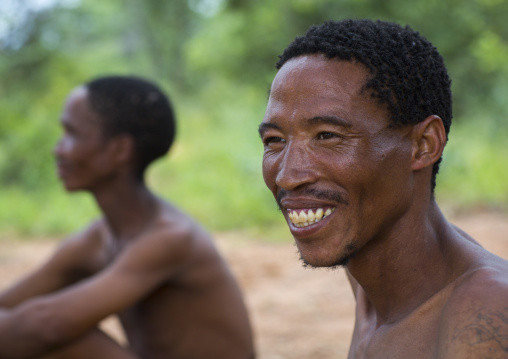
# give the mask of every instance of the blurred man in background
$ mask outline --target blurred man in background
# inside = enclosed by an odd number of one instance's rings
[[[167,97],[154,85],[140,78],[115,76],[96,79],[72,91],[65,104],[61,118],[63,134],[55,150],[59,177],[68,191],[86,190],[93,195],[103,216],[62,243],[51,258],[39,268],[0,294],[0,358],[151,358],[212,358],[223,359],[253,358],[253,340],[248,316],[238,285],[206,232],[192,219],[171,204],[155,196],[146,186],[144,176],[146,168],[156,159],[165,155],[173,142],[175,127],[172,108]],[[123,348],[97,327],[100,321],[112,314],[118,315],[126,335],[128,346]]]
[[[451,124],[452,112],[450,81],[442,58],[434,46],[412,29],[387,22],[364,20],[347,20],[339,22],[329,22],[310,28],[306,35],[298,38],[286,48],[277,64],[278,72],[273,81],[265,116],[259,130],[264,146],[263,169],[264,180],[276,199],[294,237],[302,259],[308,265],[318,267],[345,266],[357,301],[355,328],[348,358],[443,358],[508,358],[508,262],[486,251],[468,235],[445,219],[434,198],[436,177]]]

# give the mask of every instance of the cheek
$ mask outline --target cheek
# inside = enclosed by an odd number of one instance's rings
[[[362,185],[362,193],[366,206],[373,206],[375,211],[394,210],[406,199],[412,188],[411,173],[409,170],[409,158],[401,151],[395,150],[383,153],[377,157],[373,157],[374,161],[369,161],[369,165],[360,171],[359,176],[364,179]]]
[[[277,162],[275,156],[266,154],[263,157],[262,166],[263,178],[265,183],[270,190],[275,193],[276,189],[276,185],[277,167],[278,169]]]

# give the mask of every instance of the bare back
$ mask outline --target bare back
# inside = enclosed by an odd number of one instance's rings
[[[239,289],[226,264],[216,250],[209,236],[192,219],[166,204],[158,225],[164,228],[175,228],[175,235],[184,238],[179,240],[183,256],[178,269],[165,281],[140,302],[119,315],[133,349],[146,357],[161,358],[173,357],[200,358],[249,358],[253,351],[251,331],[246,309]],[[166,240],[170,242],[174,239],[168,236]],[[155,352],[162,355],[154,355]]]
[[[113,239],[103,222],[99,225],[102,247],[100,251],[95,248],[94,258],[102,258],[102,263],[94,269],[97,273],[123,261],[126,268],[133,258],[136,264],[149,267],[159,261],[166,261],[169,269],[165,277],[136,303],[122,311],[118,315],[126,334],[131,349],[142,358],[249,358],[253,356],[252,334],[246,309],[238,286],[226,264],[217,251],[209,235],[193,220],[172,206],[161,201],[159,215],[140,236],[124,242]]]

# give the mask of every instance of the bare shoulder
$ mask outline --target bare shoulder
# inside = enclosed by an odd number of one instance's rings
[[[105,224],[103,219],[98,219],[93,221],[86,226],[80,230],[76,232],[69,235],[63,243],[65,245],[80,247],[87,246],[92,246],[98,244],[103,241],[104,233],[104,228]]]
[[[153,241],[157,246],[157,244],[173,250],[180,250],[185,251],[189,250],[199,242],[210,240],[209,236],[199,224],[192,218],[188,215],[172,205],[166,202],[161,201],[161,207],[160,214],[151,226],[144,232],[143,237],[147,240]]]
[[[508,262],[492,255],[486,263],[466,274],[461,277],[443,309],[439,330],[441,332],[438,358],[508,358]]]
[[[103,239],[103,226],[104,228],[103,220],[95,220],[87,226],[80,230],[67,236],[59,245],[55,253],[56,256],[61,255],[73,257],[74,256],[79,256],[83,257],[91,251],[102,245]]]
[[[113,258],[108,247],[107,237],[107,233],[103,219],[97,219],[81,230],[70,235],[61,242],[53,254],[46,263],[46,266],[50,271],[64,273],[67,278],[67,283],[71,283],[92,275],[102,270],[112,262]]]
[[[126,250],[124,257],[130,258],[129,262],[139,267],[150,267],[154,269],[157,267],[163,267],[173,274],[180,272],[182,268],[191,268],[190,264],[202,263],[206,263],[206,258],[210,258],[216,255],[214,246],[210,236],[195,220],[175,207],[167,203],[163,202],[159,216],[156,219],[140,236],[137,240],[133,241]]]

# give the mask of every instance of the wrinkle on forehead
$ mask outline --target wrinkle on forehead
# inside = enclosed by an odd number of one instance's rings
[[[390,116],[386,107],[382,106],[365,91],[365,85],[370,75],[369,71],[361,64],[355,62],[335,59],[329,59],[322,55],[303,55],[292,59],[284,64],[274,78],[263,122],[289,125],[289,121],[295,120],[308,122],[307,120],[315,118],[335,118],[342,119],[351,133],[366,131],[372,133],[382,129],[389,125]],[[292,122],[289,128],[293,128],[296,122]]]
[[[352,99],[359,96],[364,97],[361,93],[368,74],[367,70],[355,63],[334,59],[329,59],[321,55],[304,55],[292,59],[285,63],[276,75],[273,81],[267,107],[267,113],[276,114],[282,106],[286,108],[292,108],[296,111],[315,108],[321,105],[326,107],[343,105],[352,103]],[[332,66],[340,63],[341,66]]]
[[[321,55],[307,55],[291,59],[279,70],[272,84],[272,91],[269,98],[266,115],[270,117],[277,117],[277,113],[283,110],[288,115],[288,109],[295,116],[298,112],[302,115],[307,112],[313,112],[308,116],[325,115],[329,111],[349,112],[353,112],[355,107],[366,105],[371,99],[362,93],[368,74],[367,70],[355,63],[333,59],[328,59]]]
[[[313,85],[338,90],[336,89],[347,90],[352,95],[357,95],[362,93],[370,76],[368,70],[361,64],[354,61],[349,61],[332,58],[328,58],[321,54],[315,54],[311,55],[304,55],[296,57],[286,62],[277,73],[270,89],[270,95],[278,91],[281,85],[289,86],[291,84],[287,82],[296,82],[304,80],[311,83],[317,78],[315,75],[322,72],[323,68],[323,64],[328,64],[339,63],[343,65],[339,67],[331,66],[326,67],[329,74],[320,84],[316,83]],[[333,80],[339,77],[341,78],[340,84]],[[284,81],[284,83],[279,82]]]

